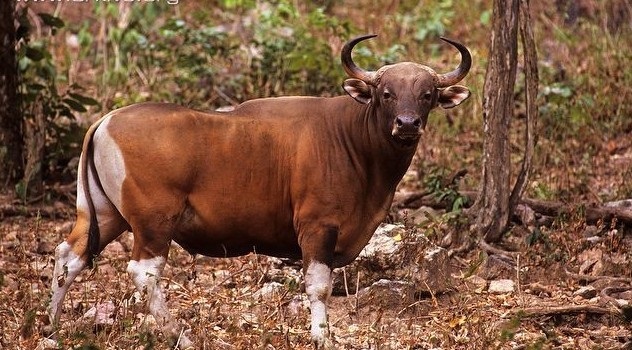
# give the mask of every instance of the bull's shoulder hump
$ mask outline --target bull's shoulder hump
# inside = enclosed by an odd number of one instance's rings
[[[111,112],[112,115],[123,115],[138,118],[138,117],[159,116],[171,114],[201,114],[204,112],[197,111],[177,104],[156,102],[145,102],[143,103],[139,103],[119,108]]]
[[[260,117],[268,117],[272,118],[277,116],[285,118],[296,116],[304,116],[306,115],[317,116],[321,114],[330,114],[334,111],[339,111],[341,106],[350,102],[345,96],[331,97],[293,96],[286,96],[284,97],[276,97],[255,99],[244,102],[236,107],[231,113],[234,115]]]

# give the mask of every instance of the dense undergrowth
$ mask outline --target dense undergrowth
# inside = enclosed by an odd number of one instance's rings
[[[85,125],[105,111],[141,101],[163,101],[177,103],[204,110],[235,104],[251,98],[285,95],[339,95],[344,77],[338,58],[341,45],[350,37],[366,33],[378,33],[378,38],[358,46],[355,59],[364,67],[374,69],[382,65],[403,60],[422,62],[443,71],[451,70],[459,56],[437,39],[442,35],[458,39],[469,47],[474,57],[473,69],[464,82],[473,91],[473,97],[461,108],[448,112],[435,112],[431,118],[429,137],[419,149],[425,156],[418,162],[420,170],[442,168],[471,170],[464,186],[476,187],[482,132],[481,108],[490,22],[491,1],[456,2],[451,0],[374,2],[361,0],[339,2],[327,1],[300,3],[284,0],[271,2],[223,0],[202,4],[155,2],[34,3],[28,12],[37,24],[28,45],[43,48],[54,65],[53,74],[45,77],[60,91],[80,87],[82,94],[94,97],[99,106],[75,108],[76,123],[70,123],[63,113],[52,119],[49,127],[70,129],[50,135],[65,142],[47,150],[57,155],[46,159],[59,163],[59,154],[68,160],[77,155],[81,133],[70,131],[75,124]],[[542,199],[575,198],[599,201],[632,195],[632,187],[624,184],[586,194],[591,178],[598,177],[598,163],[606,152],[612,156],[628,145],[621,138],[632,130],[632,72],[629,68],[631,47],[630,5],[620,0],[605,1],[557,2],[556,6],[532,3],[533,18],[539,57],[540,81],[538,143],[533,181],[527,194]],[[523,88],[519,80],[516,90],[516,118],[513,125],[517,162],[521,145]],[[46,29],[51,21],[39,21],[35,13],[49,12],[65,21],[65,26],[54,26],[55,35]],[[34,63],[28,57],[22,57],[22,67]],[[64,171],[68,180],[74,175],[72,171]],[[622,170],[620,179],[630,174]],[[43,79],[26,75],[26,79]]]

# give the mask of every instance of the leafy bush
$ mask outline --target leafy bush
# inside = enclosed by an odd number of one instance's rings
[[[83,88],[75,83],[64,89],[58,88],[58,83],[64,80],[64,74],[59,72],[50,50],[50,37],[56,34],[57,30],[64,27],[64,23],[61,19],[45,13],[38,14],[40,19],[48,28],[50,34],[34,40],[31,34],[32,25],[25,9],[19,16],[20,27],[18,28],[17,47],[18,69],[20,80],[19,93],[24,119],[27,155],[24,179],[17,184],[16,191],[25,202],[29,197],[42,195],[43,178],[50,179],[59,174],[64,174],[68,162],[80,152],[80,142],[83,131],[76,117],[76,112],[87,112],[87,106],[98,106],[98,101],[83,94]]]

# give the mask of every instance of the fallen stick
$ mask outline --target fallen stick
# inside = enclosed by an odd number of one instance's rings
[[[632,226],[632,210],[628,207],[621,207],[606,205],[585,204],[573,205],[555,201],[545,201],[527,198],[522,198],[519,203],[527,206],[539,214],[546,216],[556,217],[567,213],[571,213],[579,211],[583,212],[587,223],[594,224],[602,221],[609,222],[615,219],[619,222],[628,226]],[[409,193],[401,197],[394,205],[395,208],[404,209],[402,208],[416,209],[422,206],[427,206],[436,209],[445,209],[451,204],[444,201],[437,200],[433,195],[423,191]],[[475,191],[460,191],[459,194],[468,199],[468,205],[472,205],[476,200],[478,193]]]
[[[602,314],[619,315],[620,312],[616,310],[592,305],[563,305],[561,306],[556,306],[534,307],[512,310],[510,313],[511,316],[526,317],[534,317],[556,315],[583,313]]]

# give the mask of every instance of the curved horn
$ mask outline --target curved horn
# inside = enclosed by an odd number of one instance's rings
[[[460,81],[466,76],[469,71],[472,62],[470,53],[466,47],[460,43],[451,40],[444,37],[440,37],[443,41],[447,42],[458,49],[461,55],[461,62],[457,68],[453,71],[448,73],[438,75],[438,87],[443,88],[454,85]]]
[[[374,72],[366,71],[358,67],[353,61],[351,56],[351,52],[354,46],[358,43],[364,40],[372,38],[378,36],[374,34],[357,37],[347,42],[343,47],[341,53],[341,57],[342,65],[344,69],[348,76],[352,78],[356,78],[370,84],[373,82]]]

